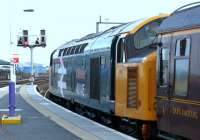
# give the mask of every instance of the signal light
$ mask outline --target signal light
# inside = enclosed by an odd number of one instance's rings
[[[19,37],[17,42],[17,46],[23,46],[22,37]]]
[[[28,30],[23,30],[23,35],[22,42],[23,46],[28,46],[29,45],[28,38]]]
[[[40,30],[40,45],[43,47],[47,46],[46,45],[46,41],[45,30]]]
[[[35,46],[39,46],[40,45],[39,40],[39,38],[37,38],[37,40],[35,42]]]
[[[17,44],[17,46],[30,47],[28,48],[33,47],[39,46],[38,47],[42,46],[40,47],[45,47],[46,45],[46,39],[45,30],[40,30],[40,37],[35,40],[35,42],[32,42],[32,35],[31,38],[31,42],[29,45],[29,41],[28,30],[23,30],[22,33],[22,35],[18,37]]]

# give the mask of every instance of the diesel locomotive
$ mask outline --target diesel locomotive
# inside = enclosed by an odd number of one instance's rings
[[[120,117],[135,120],[137,125],[141,131],[144,126],[152,127],[157,119],[156,114],[156,66],[156,49],[155,45],[157,40],[157,30],[163,20],[168,15],[162,14],[160,15],[131,22],[114,27],[102,32],[88,35],[82,38],[73,40],[62,45],[51,54],[49,91],[56,96],[64,98],[73,104],[79,104],[79,107],[93,109],[92,113],[98,111]]]
[[[187,139],[198,140],[200,137],[200,94],[198,93],[200,82],[200,73],[199,69],[200,65],[200,46],[200,8],[199,3],[194,3],[195,6],[192,4],[181,7],[170,15],[161,15],[124,24],[114,27],[102,32],[88,35],[82,38],[70,41],[62,45],[51,54],[50,65],[50,76],[49,91],[56,96],[66,99],[72,105],[85,110],[89,110],[92,115],[99,115],[99,112],[120,118],[125,119],[135,125],[139,139],[148,139],[150,136],[155,135],[165,139]]]

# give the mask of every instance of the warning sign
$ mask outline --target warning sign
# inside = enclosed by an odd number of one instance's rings
[[[19,55],[17,54],[13,54],[11,62],[14,64],[19,64]]]

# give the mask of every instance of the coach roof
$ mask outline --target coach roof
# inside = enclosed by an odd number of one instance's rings
[[[170,16],[164,20],[159,28],[159,33],[173,32],[176,31],[188,29],[198,27],[200,26],[200,5],[197,5],[186,9],[180,10],[180,8],[177,10]],[[193,5],[191,4],[187,5],[186,6],[188,6]],[[196,2],[195,4],[197,4]],[[199,2],[198,4],[200,4]],[[184,8],[185,6],[184,7],[181,8]]]

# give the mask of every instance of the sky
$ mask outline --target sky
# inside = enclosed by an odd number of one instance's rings
[[[38,36],[41,29],[45,29],[47,37],[47,44],[46,48],[35,48],[33,52],[34,58],[34,62],[48,66],[49,62],[50,55],[52,51],[64,43],[73,39],[79,38],[85,35],[96,32],[96,22],[99,21],[99,16],[102,16],[102,21],[117,22],[126,22],[157,15],[161,13],[170,13],[182,6],[189,3],[196,2],[192,0],[147,0],[125,0],[121,1],[113,0],[0,0],[0,15],[1,19],[0,26],[1,35],[0,42],[0,59],[9,61],[13,54],[19,54],[20,63],[30,62],[30,50],[27,48],[17,47],[17,36],[21,33],[23,29],[29,29],[29,34],[36,38]],[[34,9],[34,12],[28,13],[23,12],[24,9]],[[100,31],[109,28],[105,25],[100,25]],[[14,43],[10,46],[10,39]]]

